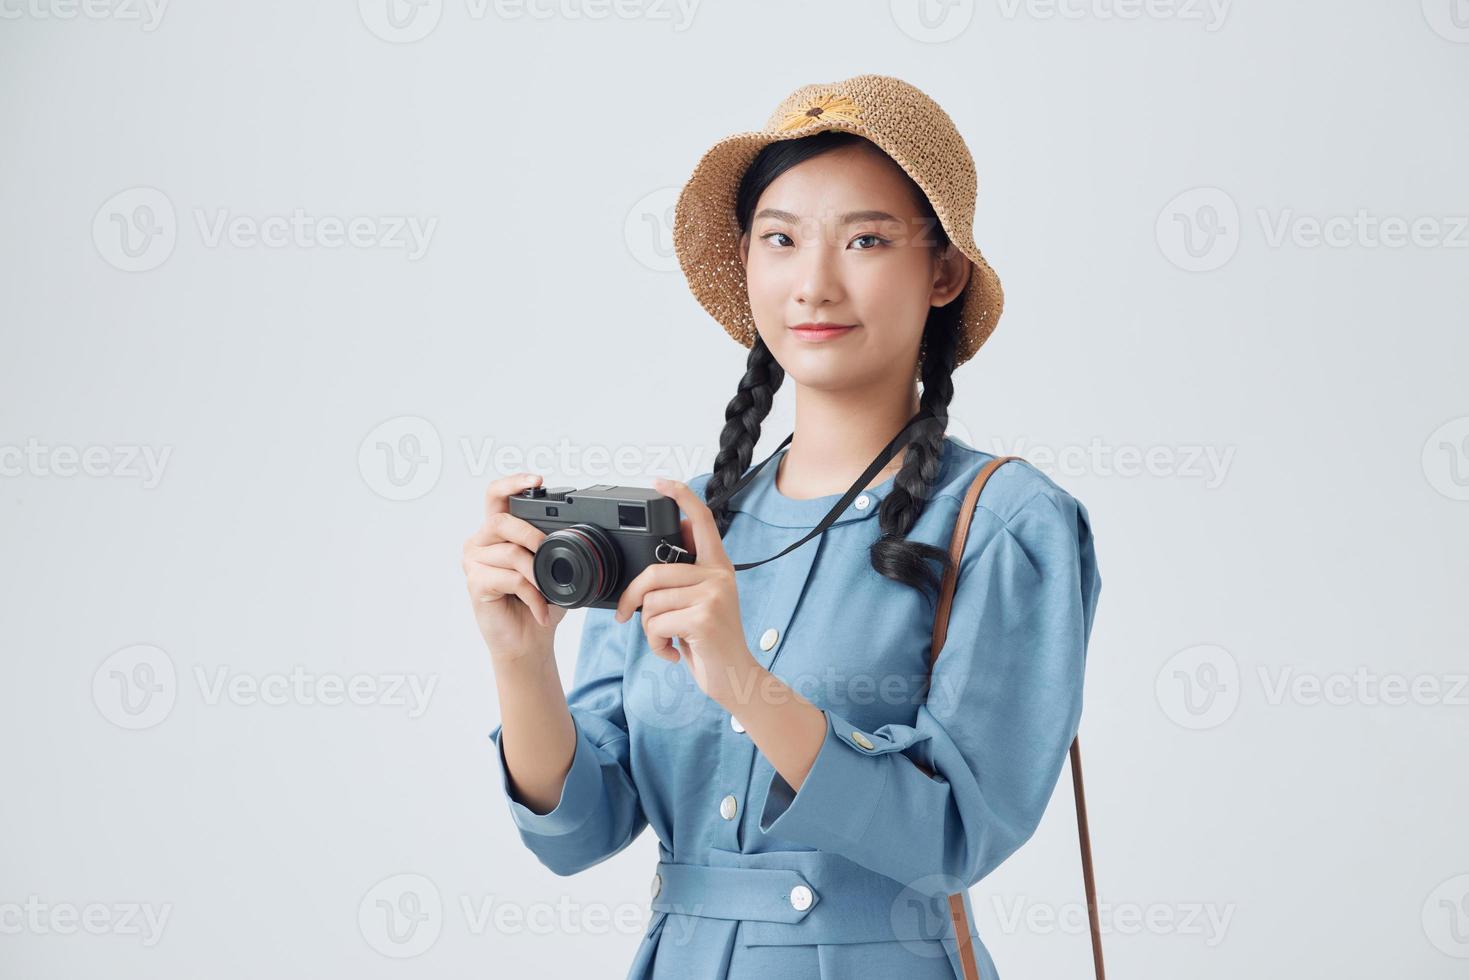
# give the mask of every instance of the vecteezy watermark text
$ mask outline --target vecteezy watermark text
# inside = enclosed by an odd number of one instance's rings
[[[1205,902],[1159,902],[1144,903],[1132,902],[1098,902],[1097,909],[1101,933],[1199,936],[1207,947],[1214,947],[1221,943],[1236,909],[1234,902],[1223,905]],[[1010,934],[1022,932],[1033,934],[1086,934],[1089,930],[1089,915],[1086,903],[1066,903],[1060,906],[1028,900],[1022,897],[1007,901],[999,895],[993,897],[993,907],[1003,932]]]
[[[1310,214],[1288,207],[1276,210],[1260,207],[1255,212],[1265,246],[1271,249],[1296,248],[1367,249],[1469,249],[1469,214],[1382,214],[1363,207],[1350,212]],[[1155,221],[1155,236],[1161,252],[1169,262],[1186,271],[1205,272],[1221,268],[1233,258],[1243,242],[1245,225],[1238,204],[1229,193],[1218,187],[1202,186],[1182,192],[1166,204]]]
[[[1469,672],[1384,671],[1365,665],[1330,671],[1305,670],[1293,665],[1259,664],[1253,673],[1261,703],[1270,708],[1392,708],[1406,706],[1441,709],[1469,709]],[[1218,728],[1233,716],[1248,688],[1246,681],[1250,678],[1231,651],[1217,644],[1198,644],[1173,653],[1162,665],[1155,679],[1155,696],[1166,717],[1185,729],[1202,730]]]
[[[22,445],[0,445],[0,477],[72,478],[79,475],[96,478],[140,479],[143,489],[153,489],[159,485],[173,448],[168,445],[159,447],[127,444],[78,446],[66,444],[52,445],[44,444],[32,437]]]
[[[81,932],[94,935],[140,936],[142,946],[150,948],[157,945],[173,909],[173,903],[154,904],[131,902],[92,902],[80,905],[69,902],[46,902],[33,893],[22,902],[0,902],[0,935],[71,935]]]
[[[492,17],[499,23],[526,21],[601,22],[609,19],[669,24],[677,34],[691,27],[700,0],[464,0],[462,13],[470,22],[480,22]],[[358,0],[358,9],[363,25],[380,40],[395,44],[414,43],[427,37],[436,30],[444,14],[446,0]]]
[[[262,214],[238,211],[227,207],[193,207],[190,212],[200,244],[207,249],[340,249],[400,251],[412,262],[426,255],[438,223],[438,217],[389,213],[329,214],[296,207],[287,212]],[[138,186],[118,192],[102,204],[93,217],[92,237],[99,254],[110,265],[122,271],[139,272],[158,268],[173,254],[179,235],[179,221],[172,200],[158,188]]]
[[[309,671],[299,664],[287,671],[243,672],[224,664],[210,667],[195,664],[191,673],[203,704],[210,707],[226,705],[242,708],[295,706],[308,708],[348,706],[402,709],[410,719],[419,719],[427,710],[440,676],[433,674],[361,671],[350,674]],[[111,723],[131,731],[156,727],[171,714],[179,696],[179,674],[169,653],[152,644],[137,644],[115,651],[100,664],[92,678],[92,697],[97,710]]]
[[[77,20],[99,21],[138,22],[144,32],[153,32],[160,24],[169,0],[0,0],[0,20],[72,21]]]
[[[560,479],[594,483],[640,481],[659,476],[682,480],[712,467],[707,448],[666,443],[582,444],[563,438],[555,443],[525,445],[499,442],[493,438],[458,436],[456,449],[464,470],[475,478],[520,472],[553,473]],[[432,422],[419,416],[398,416],[375,425],[358,446],[358,468],[364,482],[375,494],[392,501],[415,500],[429,493],[437,484],[446,463],[445,440]]]
[[[466,932],[472,936],[495,935],[640,935],[645,932],[649,916],[645,903],[628,901],[619,903],[585,902],[563,894],[552,900],[527,901],[488,895],[460,895],[447,901],[434,881],[423,874],[405,873],[388,876],[370,887],[358,904],[359,929],[366,943],[378,953],[391,958],[410,958],[423,954],[437,942],[446,926],[457,918]],[[694,922],[669,923],[669,940],[677,943],[689,941]]]

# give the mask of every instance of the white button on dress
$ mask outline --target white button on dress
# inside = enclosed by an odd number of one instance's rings
[[[738,733],[745,733],[745,728],[739,720],[735,716],[731,715],[730,718],[730,725],[733,730]]]
[[[860,731],[853,731],[851,736],[853,741],[862,748],[870,750],[874,748],[874,744]]]
[[[790,893],[790,902],[793,908],[799,911],[804,911],[812,906],[813,894],[810,888],[805,885],[798,885],[793,887]]]
[[[776,645],[779,637],[779,631],[773,628],[769,628],[760,636],[759,645],[763,651],[768,651]]]
[[[732,795],[726,795],[720,802],[719,812],[722,818],[726,820],[732,820],[736,815],[738,806],[736,798]]]
[[[865,510],[870,504],[870,498],[865,493],[857,497],[854,502],[855,507],[860,510]]]

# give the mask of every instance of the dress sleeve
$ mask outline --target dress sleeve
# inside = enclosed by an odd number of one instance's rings
[[[863,866],[937,896],[970,886],[995,869],[1033,834],[1046,807],[1079,724],[1086,652],[1100,585],[1087,509],[1063,490],[1052,486],[1039,490],[1006,522],[982,505],[976,509],[961,563],[947,636],[933,671],[926,703],[919,708],[914,725],[888,724],[867,732],[828,709],[825,739],[798,793],[776,772],[767,788],[760,821],[762,831],[788,841],[838,853]],[[932,778],[914,764],[915,759],[933,771]]]
[[[622,684],[629,631],[619,629],[612,609],[589,608],[583,625],[573,686],[566,696],[576,731],[575,752],[556,807],[539,815],[514,796],[510,782],[498,725],[491,731],[502,789],[523,842],[545,867],[559,875],[570,875],[601,862],[627,847],[648,825],[630,769],[630,752]]]

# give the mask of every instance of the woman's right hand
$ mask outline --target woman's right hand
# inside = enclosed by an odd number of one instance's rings
[[[476,622],[495,662],[510,662],[529,656],[551,655],[556,627],[566,615],[567,608],[548,602],[534,582],[533,556],[546,534],[530,523],[509,513],[508,498],[542,482],[540,475],[521,472],[492,482],[486,490],[485,520],[481,527],[464,542],[462,562]]]

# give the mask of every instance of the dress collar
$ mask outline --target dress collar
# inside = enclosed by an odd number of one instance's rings
[[[800,499],[787,497],[777,489],[775,477],[779,464],[790,447],[785,447],[769,460],[752,481],[731,498],[727,504],[728,510],[746,513],[766,524],[790,528],[813,528],[843,496],[844,491],[814,498]],[[872,519],[878,512],[881,501],[895,488],[894,476],[865,490],[849,504],[832,526],[837,526],[855,521]],[[945,439],[943,453],[946,461],[950,454],[949,440]]]

